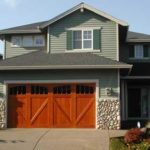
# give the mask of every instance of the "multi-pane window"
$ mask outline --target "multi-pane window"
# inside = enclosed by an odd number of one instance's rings
[[[92,31],[83,31],[83,48],[86,49],[91,49],[92,47]]]
[[[45,46],[45,37],[42,35],[32,35],[34,36],[30,35],[32,36],[24,35],[26,36],[12,36],[11,40],[12,46],[13,47],[40,47]]]
[[[149,52],[150,48],[149,50],[149,45],[144,45],[138,44],[136,45],[131,45],[129,51],[129,57],[132,58],[139,59],[148,58],[149,56]]]
[[[142,57],[143,59],[143,45],[135,45],[134,49],[135,48],[134,50],[135,52],[135,58],[141,59]]]
[[[73,42],[73,48],[76,49],[82,49],[82,31],[74,31],[73,34],[73,40],[74,44]]]
[[[92,36],[93,32],[92,30],[75,30],[77,31],[73,31],[73,49],[92,49],[93,41],[93,34]]]

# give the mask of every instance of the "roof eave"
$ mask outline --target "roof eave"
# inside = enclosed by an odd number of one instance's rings
[[[15,31],[11,30],[13,31],[0,31],[0,35],[4,35],[13,34],[20,34],[33,33],[41,33],[41,30],[17,30],[19,31],[13,30]]]
[[[150,42],[150,39],[127,39],[128,44],[129,43],[136,42]]]
[[[132,67],[132,65],[79,65],[81,66],[77,65],[68,65],[64,66],[18,66],[20,67],[16,66],[8,66],[4,67],[6,66],[2,67],[1,65],[0,70],[38,70],[36,69],[40,70],[49,69],[49,70],[56,69],[131,69]]]

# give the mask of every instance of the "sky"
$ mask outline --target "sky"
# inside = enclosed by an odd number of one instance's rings
[[[150,34],[150,13],[149,8],[150,4],[150,0],[98,0],[0,0],[0,30],[3,29],[31,23],[48,20],[78,4],[82,2],[84,2],[97,8],[117,18],[125,21],[128,22],[129,26],[129,30],[143,33]],[[2,42],[0,42],[0,53],[4,53],[3,52],[4,47]]]

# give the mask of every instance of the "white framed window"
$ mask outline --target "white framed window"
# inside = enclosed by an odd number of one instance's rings
[[[22,37],[20,36],[12,36],[11,39],[11,46],[14,47],[21,47],[22,45]]]
[[[144,56],[144,50],[143,45],[139,45],[141,44],[137,45],[134,46],[134,50],[135,58],[140,59],[142,59]]]
[[[45,46],[45,40],[44,36],[40,35],[39,36],[35,36],[34,39],[34,46],[39,46],[37,47],[41,46]]]
[[[23,36],[23,40],[22,44],[24,44],[21,46],[26,47],[33,47],[33,36]]]
[[[73,49],[80,50],[92,50],[93,48],[93,30],[74,30],[73,33]]]
[[[11,41],[11,47],[40,47],[45,46],[45,39],[44,35],[26,35],[22,36],[12,36]]]

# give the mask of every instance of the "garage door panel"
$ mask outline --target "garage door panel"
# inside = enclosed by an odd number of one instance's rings
[[[22,127],[27,127],[27,119],[28,121],[27,116],[27,107],[26,102],[27,104],[27,99],[22,97],[18,98],[14,97],[10,99],[12,100],[10,102],[9,100],[8,109],[9,107],[8,111],[8,115],[11,117],[9,117],[8,122],[9,126],[13,127],[24,128]]]
[[[70,127],[72,124],[72,99],[71,97],[66,97],[66,96],[64,97],[60,96],[62,97],[58,96],[60,97],[55,97],[54,100],[54,127]]]
[[[94,98],[84,98],[78,97],[77,100],[76,105],[77,103],[76,108],[76,126],[79,127],[94,127],[95,123],[95,103]]]
[[[49,123],[49,99],[47,97],[43,97],[39,96],[41,97],[32,97],[30,100],[30,121],[31,127],[48,127]]]

